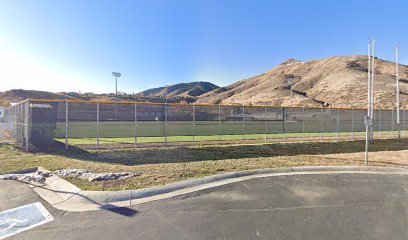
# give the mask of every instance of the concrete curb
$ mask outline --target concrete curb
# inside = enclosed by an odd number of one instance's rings
[[[408,174],[408,169],[400,168],[378,167],[329,167],[326,166],[322,167],[305,167],[252,170],[239,172],[229,173],[205,177],[199,179],[189,180],[163,186],[144,189],[117,191],[83,191],[67,181],[57,176],[49,177],[44,185],[31,185],[34,191],[55,208],[66,211],[85,211],[98,210],[116,207],[124,207],[158,200],[168,198],[232,183],[251,179],[278,176],[301,175],[330,174]]]

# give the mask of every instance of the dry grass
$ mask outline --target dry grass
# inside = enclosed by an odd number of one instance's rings
[[[117,190],[142,188],[166,184],[189,179],[227,172],[238,171],[253,169],[282,167],[342,165],[363,165],[361,152],[364,148],[364,144],[361,140],[356,142],[324,143],[309,143],[263,144],[189,147],[174,147],[155,149],[133,149],[90,151],[86,151],[78,149],[67,152],[39,153],[26,153],[7,145],[0,145],[0,173],[8,172],[32,167],[41,166],[51,170],[70,168],[83,168],[96,172],[116,172],[125,171],[141,173],[141,175],[131,179],[101,183],[74,179],[67,179],[84,190]],[[370,147],[374,161],[370,165],[391,166],[397,164],[404,165],[405,162],[395,162],[394,160],[408,159],[408,151],[402,151],[408,148],[408,140],[404,138],[402,142],[391,140],[379,140]],[[390,152],[395,154],[393,161],[389,161],[383,156],[391,156]]]
[[[237,104],[250,105],[298,106],[321,106],[320,101],[335,107],[344,107],[365,108],[367,99],[367,60],[366,56],[361,55],[359,56],[348,56],[334,57],[306,62],[295,61],[291,60],[281,64],[266,73],[256,76],[234,83],[223,88],[224,91],[216,90],[199,96],[198,102],[203,103]],[[376,107],[383,108],[395,108],[395,75],[395,63],[376,59]],[[408,67],[400,64],[401,79],[407,79]],[[296,77],[292,81],[293,94],[291,99],[288,83],[287,75],[292,75]],[[408,94],[401,94],[401,103],[403,103],[403,108],[408,108]],[[408,84],[402,80],[400,83],[401,92],[408,93]]]

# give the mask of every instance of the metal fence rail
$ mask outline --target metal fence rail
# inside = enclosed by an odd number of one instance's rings
[[[0,120],[0,137],[11,139],[27,150],[32,146],[39,148],[47,148],[63,144],[67,148],[71,145],[88,144],[97,147],[107,144],[130,144],[137,145],[142,143],[157,142],[165,143],[179,141],[183,142],[252,140],[257,139],[264,141],[280,139],[284,140],[291,139],[316,140],[332,139],[336,140],[345,139],[355,139],[363,136],[365,131],[364,122],[365,109],[283,107],[263,106],[217,105],[129,102],[95,102],[75,101],[28,100],[6,109],[4,118]],[[375,113],[374,127],[376,136],[381,137],[396,137],[396,111],[389,109],[378,109]],[[407,127],[407,113],[404,109],[400,111],[402,136],[406,135]]]

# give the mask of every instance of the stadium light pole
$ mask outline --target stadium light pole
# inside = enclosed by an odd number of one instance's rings
[[[117,78],[120,77],[121,77],[121,73],[117,72],[112,72],[112,76],[116,77],[115,78],[115,92],[116,98],[118,97],[117,84]]]
[[[289,74],[285,76],[287,80],[288,84],[290,87],[290,107],[292,107],[292,93],[293,95],[292,91],[293,93],[292,85],[290,84],[294,79],[295,77],[293,75],[289,75]]]

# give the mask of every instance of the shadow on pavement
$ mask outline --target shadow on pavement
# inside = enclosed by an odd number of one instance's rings
[[[124,207],[118,207],[114,205],[110,204],[105,204],[100,207],[100,208],[104,210],[105,210],[118,214],[129,217],[131,217],[137,214],[138,212],[135,210],[130,208]]]

